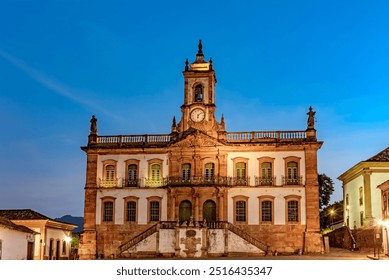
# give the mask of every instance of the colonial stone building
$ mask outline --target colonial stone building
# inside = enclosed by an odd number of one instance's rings
[[[97,120],[93,115],[87,145],[82,147],[87,157],[85,194],[84,229],[79,251],[80,259],[138,257],[143,255],[174,257],[204,257],[236,255],[262,255],[274,251],[287,253],[322,252],[322,242],[319,223],[319,204],[317,164],[317,152],[323,143],[317,140],[314,125],[314,111],[309,107],[307,129],[295,131],[273,131],[227,132],[224,117],[219,120],[215,119],[216,103],[216,78],[212,60],[205,61],[200,40],[195,61],[190,64],[187,59],[183,73],[184,79],[183,101],[180,120],[173,119],[170,133],[155,135],[132,135],[100,136],[97,132]]]

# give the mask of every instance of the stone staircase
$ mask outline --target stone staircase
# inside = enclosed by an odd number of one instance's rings
[[[122,257],[123,253],[143,240],[147,238],[158,231],[159,225],[159,223],[157,223],[147,229],[120,246],[119,247],[116,256],[118,257]]]
[[[197,225],[203,228],[205,227],[209,229],[226,229],[235,234],[244,240],[266,253],[268,252],[268,246],[264,243],[260,241],[252,236],[246,231],[231,223],[226,221],[207,222],[198,222]],[[175,229],[175,227],[180,226],[177,222],[163,221],[155,224],[123,244],[118,248],[116,256],[117,258],[124,257],[124,253],[130,249],[155,233],[160,229]]]

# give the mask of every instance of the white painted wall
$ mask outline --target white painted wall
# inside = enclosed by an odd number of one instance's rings
[[[374,170],[371,176],[371,188],[372,208],[372,216],[377,219],[381,219],[382,217],[382,202],[381,191],[377,186],[388,180],[389,180],[389,170],[388,168],[388,173],[374,173]]]
[[[359,188],[364,186],[363,185],[363,178],[361,175],[344,185],[344,198],[345,200],[348,193],[349,197],[349,222],[350,222],[349,226],[352,230],[356,224],[357,228],[361,226],[360,221],[360,211],[365,211],[364,206],[359,204]],[[347,216],[347,210],[345,214],[345,220]]]
[[[228,252],[235,252],[254,253],[264,253],[263,251],[238,236],[234,233],[230,231],[228,233]]]
[[[2,243],[1,260],[27,260],[27,246],[28,242],[27,237],[31,235],[27,233],[9,229],[4,227],[0,226],[0,239]]]
[[[208,240],[207,240],[209,245],[208,248],[208,253],[215,254],[223,254],[225,249],[225,245],[224,230],[222,229],[208,229]]]
[[[96,208],[96,224],[101,224],[102,218],[102,198],[107,196],[111,196],[115,197],[114,209],[115,215],[114,224],[123,224],[124,222],[125,204],[124,199],[129,196],[139,197],[138,204],[138,224],[147,224],[148,213],[147,212],[148,207],[147,203],[148,203],[147,197],[157,196],[162,197],[161,204],[161,220],[166,222],[167,218],[167,194],[166,189],[158,188],[130,188],[120,189],[108,188],[98,189],[97,195]]]
[[[62,229],[47,228],[46,230],[45,251],[45,255],[49,257],[49,250],[50,240],[53,239],[53,256],[56,256],[57,241],[59,240],[59,254],[60,258],[63,257],[69,257],[69,253],[70,245],[69,243],[66,243],[66,247],[65,254],[62,253],[63,245],[63,241],[67,242],[66,241],[66,237],[70,235],[70,232]]]
[[[228,193],[228,221],[233,223],[234,217],[234,212],[233,197],[240,195],[249,197],[248,202],[247,208],[248,224],[258,225],[260,220],[259,213],[260,206],[258,197],[260,196],[267,195],[274,196],[274,225],[284,225],[286,222],[286,205],[285,196],[292,195],[300,196],[300,212],[301,224],[306,224],[306,216],[305,187],[279,187],[263,188],[259,187],[257,188],[231,188]]]
[[[364,195],[363,200],[364,198],[363,205],[360,205],[359,200],[359,188],[362,187],[364,188],[364,184],[363,175],[361,175],[344,185],[344,199],[346,199],[346,195],[349,194],[349,214],[350,228],[354,228],[354,220],[357,227],[361,227],[360,218],[360,212],[362,211],[366,214],[365,206],[366,204]],[[371,193],[372,217],[378,220],[382,218],[382,213],[381,190],[376,187],[385,181],[389,180],[389,169],[380,167],[380,170],[384,169],[388,169],[388,173],[374,172],[375,168],[371,168],[372,173],[370,177],[371,183]],[[344,217],[346,223],[347,210],[345,209]]]
[[[159,241],[160,239],[159,246],[159,252],[163,254],[164,253],[175,253],[175,246],[176,242],[175,229],[160,229],[159,232]]]

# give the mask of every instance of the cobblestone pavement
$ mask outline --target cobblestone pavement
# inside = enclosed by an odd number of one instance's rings
[[[389,260],[389,255],[380,254],[379,259],[377,253],[374,257],[374,252],[364,251],[363,252],[357,251],[351,251],[346,249],[336,248],[330,248],[330,252],[323,254],[315,254],[293,255],[285,255],[271,256],[255,257],[241,258],[237,257],[236,259],[251,259],[274,260],[379,260]],[[227,258],[230,259],[235,259],[233,258]]]

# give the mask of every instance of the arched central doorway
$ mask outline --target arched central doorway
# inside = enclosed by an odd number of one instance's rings
[[[192,204],[189,200],[185,200],[181,202],[179,206],[179,218],[180,222],[188,221],[192,215]]]
[[[212,222],[216,221],[216,203],[212,200],[208,200],[204,202],[203,207],[203,219],[207,220],[205,221],[208,222]]]

